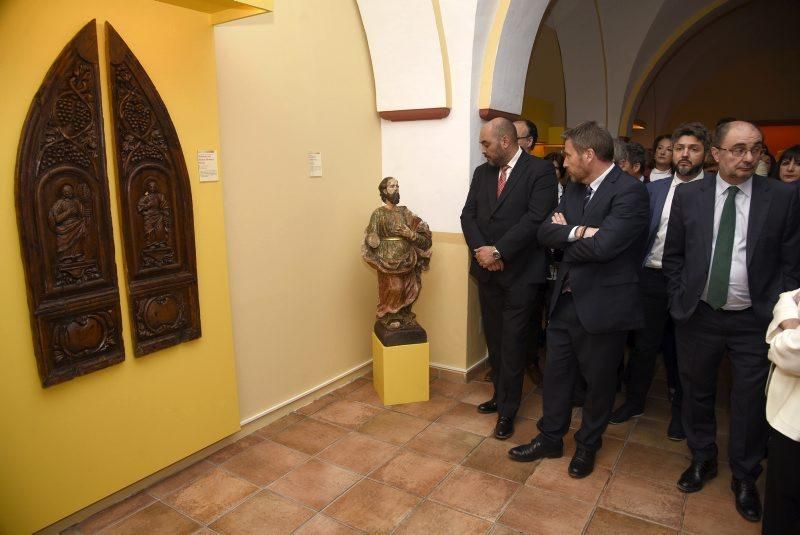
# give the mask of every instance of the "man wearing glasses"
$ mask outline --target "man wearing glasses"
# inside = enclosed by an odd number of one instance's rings
[[[800,210],[797,194],[784,184],[753,173],[763,150],[763,137],[757,126],[743,121],[733,121],[719,126],[715,133],[712,154],[719,166],[719,172],[702,180],[681,185],[675,191],[663,255],[663,272],[667,279],[671,315],[675,321],[679,371],[684,392],[682,415],[692,462],[676,484],[684,492],[698,492],[706,482],[717,475],[717,458],[715,404],[718,366],[726,351],[731,364],[731,401],[729,460],[733,478],[731,484],[737,510],[746,520],[757,521],[761,518],[761,504],[755,482],[761,472],[767,437],[765,414],[765,386],[769,367],[765,331],[771,319],[771,312],[780,294],[800,286]]]

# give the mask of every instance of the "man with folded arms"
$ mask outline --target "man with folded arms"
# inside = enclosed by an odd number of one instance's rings
[[[575,435],[577,449],[568,469],[570,477],[583,478],[593,471],[596,453],[602,444],[602,435],[606,428],[615,397],[618,367],[621,361],[628,331],[642,327],[643,318],[637,281],[648,214],[648,197],[645,186],[613,164],[613,140],[609,132],[591,121],[563,132],[565,164],[571,178],[556,210],[539,228],[538,237],[542,245],[563,250],[564,254],[554,289],[547,335],[547,360],[544,377],[543,414],[537,425],[540,433],[532,442],[511,449],[508,456],[517,461],[532,461],[547,457],[554,458],[563,456],[563,436],[568,432],[571,417],[573,385],[580,374],[587,386],[581,426]]]

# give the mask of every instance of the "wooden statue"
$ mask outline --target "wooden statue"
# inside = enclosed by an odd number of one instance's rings
[[[426,342],[427,338],[425,331],[419,325],[411,308],[418,297],[421,287],[421,272],[428,269],[431,254],[432,236],[428,225],[406,207],[399,205],[400,198],[398,181],[392,177],[386,177],[380,183],[378,189],[384,205],[373,211],[366,230],[362,250],[363,259],[377,270],[379,300],[376,314],[375,333],[385,346]]]

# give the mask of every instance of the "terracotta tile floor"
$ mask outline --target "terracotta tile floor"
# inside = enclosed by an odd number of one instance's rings
[[[570,479],[565,472],[575,446],[571,433],[565,439],[565,457],[533,463],[515,463],[506,458],[509,447],[531,440],[542,409],[541,391],[526,383],[526,395],[516,423],[516,435],[504,443],[491,437],[495,416],[477,414],[475,405],[491,395],[491,386],[477,381],[466,385],[438,378],[431,381],[431,401],[383,408],[367,378],[361,378],[238,441],[166,480],[68,529],[67,534],[109,533],[288,533],[321,534],[385,533],[420,534],[449,533],[615,534],[628,533],[744,534],[760,532],[760,524],[747,523],[737,514],[729,488],[730,472],[723,461],[719,477],[698,494],[684,495],[674,485],[689,459],[685,443],[667,441],[665,434],[670,413],[663,372],[659,370],[644,417],[621,426],[609,426],[594,474],[583,480]],[[723,386],[718,397],[719,443],[722,456],[727,450],[726,390]],[[580,425],[580,412],[576,409],[572,426]]]

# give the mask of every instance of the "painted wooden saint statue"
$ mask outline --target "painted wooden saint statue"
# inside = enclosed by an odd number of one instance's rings
[[[378,288],[379,298],[376,315],[376,335],[379,331],[410,330],[424,331],[419,327],[411,310],[413,303],[417,300],[421,287],[421,272],[428,269],[431,253],[432,237],[428,225],[406,207],[399,205],[400,197],[398,180],[389,176],[381,181],[378,187],[383,204],[372,213],[362,246],[362,256],[378,273]]]

